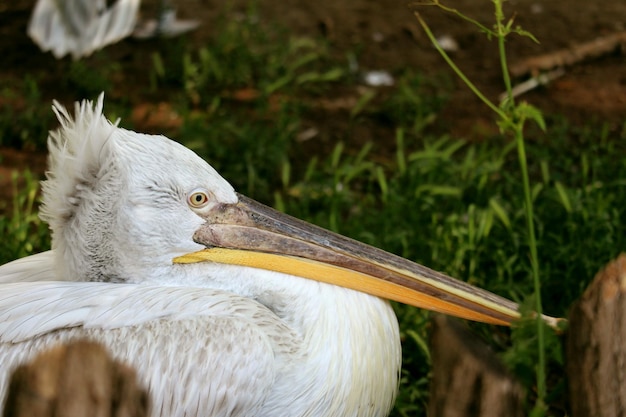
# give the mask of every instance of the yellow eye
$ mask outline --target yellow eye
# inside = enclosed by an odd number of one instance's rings
[[[207,205],[209,201],[209,197],[206,191],[196,190],[189,194],[188,198],[188,202],[191,207],[196,208],[201,208]]]

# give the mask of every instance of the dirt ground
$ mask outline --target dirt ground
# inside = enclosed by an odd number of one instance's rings
[[[275,22],[299,35],[326,36],[337,51],[360,51],[359,64],[363,69],[397,71],[409,67],[433,75],[448,74],[449,80],[456,80],[441,58],[430,44],[411,11],[408,0],[318,0],[314,2],[298,0],[268,1],[258,0],[259,19],[266,22]],[[515,37],[508,44],[509,61],[514,63],[531,56],[566,48],[626,30],[626,0],[610,0],[598,2],[583,0],[512,0],[505,3],[505,14],[516,16],[516,22],[535,35],[541,43],[535,44],[529,40]],[[539,88],[522,97],[549,114],[563,114],[574,123],[605,120],[613,131],[620,131],[626,120],[626,44],[600,56],[566,68],[564,75],[546,87]],[[80,98],[65,90],[60,80],[64,75],[58,62],[49,54],[41,53],[26,35],[26,28],[35,0],[0,0],[0,50],[2,57],[0,68],[0,92],[21,81],[25,74],[46,72],[41,87],[42,101],[49,103],[53,97],[69,102]],[[437,36],[447,35],[456,41],[459,49],[451,54],[458,64],[490,98],[496,97],[503,90],[496,53],[496,43],[488,40],[474,27],[432,7],[419,7],[420,11]],[[492,116],[471,94],[459,81],[438,121],[459,138],[483,134],[485,127],[493,129]],[[130,102],[136,104],[146,100],[134,85],[136,78],[146,77],[150,54],[159,45],[149,42],[139,45],[136,41],[126,40],[108,48],[111,56],[124,62],[124,71],[135,74],[125,78],[127,85],[115,84],[119,94],[126,94]],[[202,21],[201,27],[190,35],[194,42],[201,43],[212,36],[216,17],[222,12],[225,3],[212,0],[173,0],[181,17],[193,17]],[[489,26],[493,20],[493,8],[490,0],[448,0],[446,4]],[[28,161],[32,158],[4,150],[1,166],[5,172]],[[247,0],[233,0],[234,12],[246,10]],[[143,8],[154,7],[154,0],[145,0]],[[0,106],[13,104],[2,100],[0,95]]]

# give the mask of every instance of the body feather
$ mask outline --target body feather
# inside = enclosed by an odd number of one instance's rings
[[[200,185],[207,187],[217,202],[230,204],[238,200],[231,186],[193,152],[162,136],[147,136],[124,130],[103,118],[101,96],[95,104],[86,102],[76,106],[73,117],[57,103],[54,108],[62,128],[49,136],[49,177],[43,184],[42,218],[51,224],[53,250],[0,266],[0,388],[4,397],[8,376],[14,368],[42,350],[60,342],[86,338],[103,344],[117,359],[134,367],[151,396],[153,417],[230,416],[352,416],[375,417],[389,414],[398,385],[401,355],[398,325],[392,309],[386,301],[363,293],[294,276],[253,268],[207,262],[187,265],[171,263],[175,257],[205,247],[193,242],[194,231],[205,221],[188,207],[188,195]]]

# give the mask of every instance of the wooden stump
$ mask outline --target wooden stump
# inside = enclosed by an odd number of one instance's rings
[[[571,309],[566,345],[567,368],[571,413],[572,417],[614,417],[626,415],[626,255],[622,254],[598,273],[583,295]]]
[[[456,320],[438,314],[434,319],[431,340],[431,352],[433,368],[428,415],[432,417],[472,417],[483,416],[487,417],[500,416],[514,417],[523,415],[524,390],[518,382],[514,380],[491,350],[479,340],[463,325]]]
[[[11,376],[3,417],[145,417],[148,413],[148,397],[145,391],[139,387],[134,370],[112,360],[102,346],[84,340],[56,347],[42,353],[29,363],[18,367]]]

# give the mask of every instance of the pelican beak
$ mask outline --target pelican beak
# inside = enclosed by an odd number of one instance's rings
[[[234,204],[218,204],[205,215],[207,221],[194,235],[195,242],[205,245],[207,249],[174,258],[173,263],[217,262],[266,269],[337,285],[414,306],[477,321],[502,325],[509,325],[520,317],[518,305],[506,299],[400,257],[305,222],[272,209],[242,195],[238,195],[239,201]],[[558,320],[551,317],[543,316],[547,323],[555,327]]]

